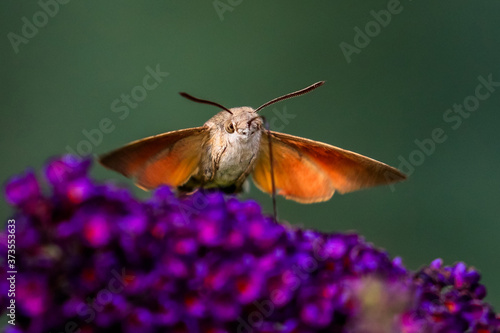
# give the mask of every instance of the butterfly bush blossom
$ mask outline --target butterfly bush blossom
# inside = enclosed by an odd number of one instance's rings
[[[439,259],[417,272],[411,272],[404,267],[400,258],[391,259],[387,253],[367,242],[358,234],[324,233],[281,225],[262,213],[259,205],[253,201],[243,201],[214,192],[210,193],[197,192],[189,197],[179,198],[167,187],[159,188],[146,202],[135,199],[130,192],[111,183],[98,183],[88,176],[91,162],[68,155],[51,161],[45,169],[47,192],[32,171],[11,179],[5,186],[6,199],[14,208],[16,240],[15,325],[7,325],[7,332],[246,332],[312,332],[500,332],[500,318],[483,299],[487,293],[478,272],[462,263],[446,267]],[[7,316],[9,304],[6,255],[2,255],[0,278],[2,316]],[[2,252],[7,252],[7,232],[0,233]]]

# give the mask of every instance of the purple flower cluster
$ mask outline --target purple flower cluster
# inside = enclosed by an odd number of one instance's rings
[[[15,326],[8,325],[7,332],[202,332],[211,333],[234,332],[285,332],[292,333],[327,332],[482,332],[500,332],[500,318],[483,300],[486,290],[479,282],[480,274],[461,263],[447,268],[438,260],[415,274],[406,270],[399,258],[392,259],[383,251],[366,242],[356,234],[328,234],[284,226],[263,215],[257,203],[224,196],[217,192],[197,192],[190,197],[178,198],[166,187],[158,189],[148,201],[138,201],[126,190],[109,183],[101,185],[87,177],[91,162],[67,156],[49,162],[44,175],[51,188],[45,195],[33,171],[11,179],[5,189],[7,201],[15,207],[16,257]],[[8,297],[7,262],[2,262],[0,273],[0,302],[3,317],[10,301]],[[2,232],[0,238],[3,254],[7,251],[7,232]]]
[[[432,331],[447,332],[474,332],[481,333],[500,332],[500,315],[496,314],[490,306],[481,300],[486,296],[486,288],[479,283],[480,275],[475,269],[468,269],[464,263],[460,262],[451,267],[443,266],[442,259],[436,259],[427,267],[414,274],[414,283],[417,287],[418,293],[417,297],[418,307],[406,319],[409,326],[414,327],[410,332]]]

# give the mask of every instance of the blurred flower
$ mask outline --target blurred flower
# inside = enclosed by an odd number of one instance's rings
[[[11,179],[4,188],[7,201],[15,207],[16,233],[16,326],[7,326],[7,332],[62,332],[66,331],[95,332],[287,332],[291,333],[306,332],[499,332],[500,318],[483,299],[486,293],[478,272],[462,263],[446,268],[439,259],[414,274],[405,269],[400,258],[391,259],[387,253],[374,247],[357,234],[329,234],[283,226],[262,213],[259,205],[253,201],[243,201],[214,192],[197,192],[191,196],[178,199],[168,187],[159,188],[148,201],[137,201],[129,192],[110,183],[100,184],[89,178],[90,161],[66,156],[50,161],[44,173],[50,189],[45,195],[33,172]],[[2,312],[8,304],[5,261],[1,263],[0,282]],[[7,239],[5,232],[0,234],[0,246],[6,251]]]

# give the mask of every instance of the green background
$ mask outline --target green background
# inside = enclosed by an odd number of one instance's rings
[[[326,84],[309,95],[282,102],[262,112],[271,119],[277,111],[295,115],[287,124],[276,122],[282,132],[322,141],[372,157],[398,167],[400,155],[407,159],[417,148],[415,141],[429,138],[434,129],[442,128],[447,138],[416,168],[407,181],[394,187],[383,187],[345,195],[336,195],[327,203],[304,205],[278,198],[279,217],[293,224],[326,231],[356,230],[376,245],[403,259],[406,266],[414,270],[440,256],[448,265],[460,260],[479,269],[489,292],[487,299],[498,309],[500,305],[499,224],[500,104],[500,87],[455,130],[442,118],[445,111],[474,93],[480,75],[500,82],[499,1],[401,1],[401,11],[348,63],[339,46],[342,41],[353,45],[356,26],[361,28],[374,19],[370,12],[387,9],[388,1],[232,1],[231,10],[218,15],[212,1],[76,1],[61,5],[57,14],[16,52],[7,37],[10,32],[20,35],[24,16],[33,23],[33,15],[42,9],[36,1],[0,1],[1,65],[1,182],[30,166],[39,171],[48,157],[65,153],[67,145],[75,150],[85,137],[82,131],[96,129],[103,118],[110,118],[114,131],[103,135],[102,142],[92,147],[92,153],[101,154],[136,139],[163,132],[202,125],[217,109],[190,102],[177,95],[180,90],[232,107],[245,105],[256,107],[272,98],[304,87],[319,80],[327,80]],[[148,65],[154,69],[157,65],[170,75],[122,120],[111,108],[111,103],[142,83]],[[142,197],[150,196],[119,175],[95,165],[92,174],[99,179],[113,179],[131,188]],[[253,187],[247,196],[256,199],[271,213],[271,199]],[[12,211],[2,199],[0,211],[4,223]]]

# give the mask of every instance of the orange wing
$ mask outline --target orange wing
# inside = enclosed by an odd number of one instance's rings
[[[302,203],[308,203],[325,201],[331,198],[335,190],[341,193],[345,193],[373,186],[392,183],[406,179],[405,175],[398,170],[385,164],[362,155],[323,143],[277,132],[271,132],[275,181],[277,193],[286,197]],[[261,142],[260,153],[255,166],[253,174],[254,181],[261,190],[268,193],[272,192],[269,155],[269,143],[267,133],[263,133]]]
[[[133,178],[138,186],[145,189],[152,189],[164,184],[175,187],[184,184],[197,169],[202,153],[202,147],[208,136],[208,131],[206,127],[198,127],[170,132],[135,141],[125,146],[100,157],[99,162],[106,167],[121,173],[127,177]]]

